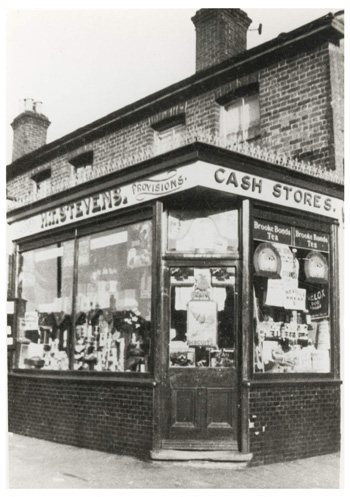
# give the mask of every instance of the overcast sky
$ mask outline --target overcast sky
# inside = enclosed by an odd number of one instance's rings
[[[48,131],[48,143],[147,95],[192,75],[195,71],[195,31],[191,18],[199,7],[189,9],[160,8],[106,9],[29,9],[20,8],[7,10],[7,84],[6,88],[7,118],[7,163],[11,163],[12,145],[12,129],[9,124],[23,109],[23,99],[29,97],[43,102],[43,110],[52,123]],[[322,16],[342,9],[342,7],[334,8],[257,9],[243,8],[252,20],[251,28],[256,29],[261,22],[264,30],[260,37],[256,30],[248,33],[248,49]],[[230,2],[230,7],[241,7],[235,2]],[[62,8],[66,2],[60,2]],[[102,0],[99,5],[105,6]],[[68,4],[74,6],[74,1]]]

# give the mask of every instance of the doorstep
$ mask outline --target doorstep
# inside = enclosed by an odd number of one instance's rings
[[[252,459],[253,453],[244,454],[235,450],[185,450],[163,449],[159,450],[151,451],[150,456],[152,460],[165,461],[207,461],[224,462],[247,463]]]

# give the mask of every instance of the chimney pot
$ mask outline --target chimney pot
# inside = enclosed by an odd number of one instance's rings
[[[24,110],[27,111],[33,111],[33,107],[34,101],[32,98],[28,98],[24,99]]]
[[[42,114],[43,103],[41,101],[37,101],[35,102],[34,103],[34,111],[39,114]]]

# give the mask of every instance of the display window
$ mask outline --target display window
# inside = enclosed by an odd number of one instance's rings
[[[79,239],[78,258],[78,279],[76,303],[77,316],[75,330],[75,343],[74,370],[119,371],[148,371],[148,364],[150,340],[151,286],[152,238],[152,225],[150,221],[146,221]]]
[[[20,299],[24,299],[25,305],[24,316],[19,318],[18,335],[20,350],[18,361],[18,367],[54,370],[69,370],[69,342],[71,338],[72,322],[73,261],[74,247],[73,240],[59,244],[51,245],[47,247],[22,253],[19,259],[18,294]]]
[[[77,236],[77,240],[71,240],[46,247],[22,252],[19,259],[18,295],[25,303],[24,317],[20,319],[18,340],[19,350],[16,367],[29,369],[121,372],[147,372],[149,367],[152,275],[152,221],[144,221],[85,236]]]
[[[253,278],[254,324],[255,328],[254,355],[255,373],[329,373],[331,369],[330,357],[331,347],[331,336],[329,306],[329,252],[330,238],[329,234],[254,218],[253,266],[254,270]]]

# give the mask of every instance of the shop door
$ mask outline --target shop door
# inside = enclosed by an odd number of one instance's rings
[[[168,349],[166,379],[163,385],[163,413],[165,424],[163,447],[205,448],[214,443],[215,449],[230,445],[233,449],[237,439],[236,340],[237,316],[236,271],[234,267],[169,267],[169,302]]]

